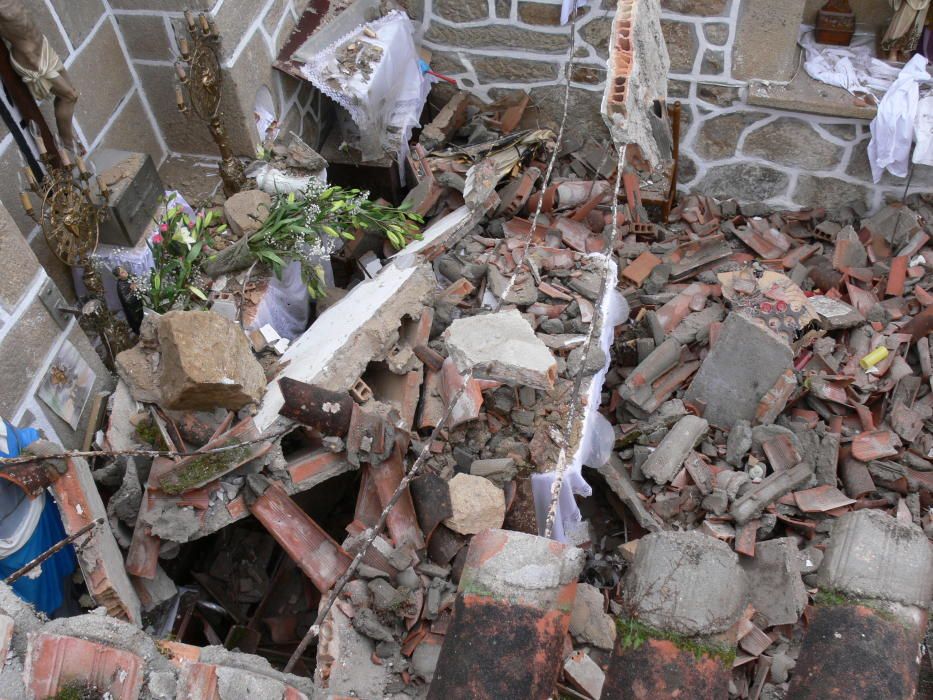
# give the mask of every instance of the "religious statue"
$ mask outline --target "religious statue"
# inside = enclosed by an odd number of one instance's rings
[[[917,47],[924,29],[927,13],[932,0],[889,0],[895,12],[890,24],[882,40],[882,50],[888,54],[888,59],[894,61],[908,61]]]
[[[75,154],[77,145],[72,120],[79,95],[70,80],[61,60],[49,43],[48,38],[41,33],[21,0],[0,0],[0,36],[9,49],[13,69],[19,74],[37,102],[54,97],[54,112],[61,145]]]

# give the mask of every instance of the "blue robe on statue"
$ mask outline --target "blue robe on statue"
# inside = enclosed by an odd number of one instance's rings
[[[50,614],[62,606],[63,599],[64,579],[74,573],[77,563],[73,547],[69,545],[50,557],[40,565],[41,573],[33,579],[27,574],[12,584],[13,590],[22,598],[43,613]],[[66,537],[65,532],[56,503],[49,494],[45,493],[38,497],[44,500],[33,531],[23,543],[0,560],[0,580],[4,579]],[[6,480],[0,479],[0,537],[4,541],[19,544],[18,523],[35,520],[37,507],[18,486]],[[4,421],[7,431],[7,452],[0,451],[0,457],[17,457],[30,444],[40,439],[39,433],[31,428],[18,429]]]

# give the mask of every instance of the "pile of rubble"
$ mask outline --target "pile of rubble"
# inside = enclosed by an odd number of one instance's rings
[[[44,469],[70,534],[104,518],[79,549],[89,600],[128,625],[93,615],[44,624],[0,601],[16,658],[25,661],[25,683],[38,698],[52,696],[74,681],[124,697],[216,697],[505,698],[738,697],[910,696],[915,686],[933,574],[933,438],[932,299],[923,282],[932,262],[928,203],[893,204],[869,219],[851,211],[786,213],[687,196],[666,223],[641,198],[656,172],[615,174],[613,149],[563,144],[550,182],[543,182],[556,142],[550,130],[518,130],[528,100],[490,115],[458,93],[423,131],[409,158],[409,206],[427,220],[420,240],[397,253],[367,234],[350,241],[331,261],[343,287],[331,287],[307,330],[290,339],[271,324],[243,332],[274,284],[262,269],[223,277],[205,309],[146,314],[137,346],[116,358],[120,377],[93,467],[76,456]],[[232,232],[245,236],[267,198],[252,190],[225,203]],[[553,540],[541,537],[557,484],[561,486]],[[67,663],[46,670],[38,655],[72,653]],[[98,654],[101,664],[82,663],[81,654]]]

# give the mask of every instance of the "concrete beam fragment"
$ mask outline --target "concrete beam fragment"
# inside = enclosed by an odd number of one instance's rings
[[[640,539],[636,553],[623,584],[625,600],[631,604],[640,621],[657,629],[689,636],[706,636],[724,632],[740,618],[748,602],[746,575],[739,565],[737,556],[724,542],[696,531],[652,533]]]
[[[398,341],[401,322],[404,317],[419,318],[432,297],[437,281],[429,264],[422,264],[403,269],[395,265],[387,265],[378,276],[354,287],[351,292],[319,317],[306,332],[291,345],[283,357],[283,363],[288,363],[277,378],[287,377],[334,391],[347,391],[363,374],[371,361],[385,358]],[[270,382],[254,420],[260,431],[265,432],[276,420],[285,402],[278,382]]]
[[[848,513],[836,520],[819,572],[819,587],[838,590],[854,596],[887,600],[926,608],[933,596],[933,550],[923,531],[912,523],[908,524],[877,510],[865,509]]]

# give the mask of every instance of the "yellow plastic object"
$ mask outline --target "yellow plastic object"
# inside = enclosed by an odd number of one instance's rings
[[[868,370],[884,360],[888,357],[889,353],[888,349],[883,345],[878,347],[862,358],[859,363],[862,369],[867,371]]]

